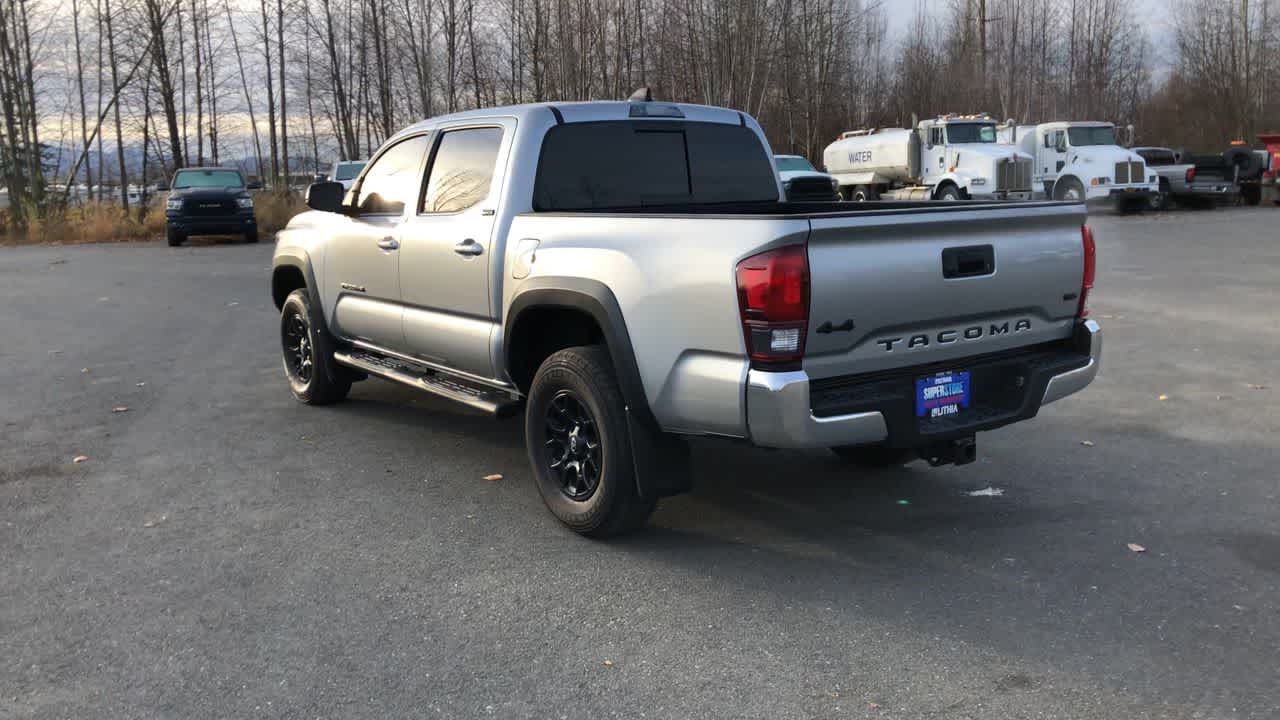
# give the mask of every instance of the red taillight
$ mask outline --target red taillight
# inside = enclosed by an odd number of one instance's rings
[[[736,276],[740,313],[747,350],[753,368],[775,370],[795,368],[803,356],[808,317],[810,281],[806,246],[792,245],[751,256],[737,263]]]
[[[1195,175],[1195,167],[1190,167],[1186,170],[1185,177],[1185,181],[1188,183],[1194,181]]]
[[[1082,285],[1080,293],[1077,317],[1082,319],[1088,316],[1088,310],[1087,303],[1089,292],[1093,288],[1096,274],[1096,246],[1091,228],[1087,225],[1082,225],[1083,267]]]

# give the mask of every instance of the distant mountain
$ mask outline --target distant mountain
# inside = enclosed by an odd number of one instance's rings
[[[46,176],[50,182],[63,182],[79,154],[79,147],[51,145],[46,152],[47,165]],[[253,156],[229,157],[225,153],[219,159],[218,166],[237,168],[247,176],[257,178],[262,176],[258,169],[256,160]],[[126,145],[124,152],[126,165],[131,182],[138,181],[143,158],[139,144]],[[109,182],[118,177],[117,152],[113,141],[103,144],[102,161]],[[310,176],[317,166],[309,156],[301,157],[290,154],[290,174],[295,177]],[[166,165],[160,165],[153,150],[148,155],[148,168],[147,177],[149,182],[168,174],[173,170]],[[99,158],[95,146],[87,161],[92,163],[92,169],[96,184],[99,174]],[[322,173],[334,160],[322,158],[318,166]],[[82,183],[85,171],[83,163],[76,178]],[[204,165],[213,165],[211,158],[206,158]],[[196,165],[194,158],[188,165]],[[270,162],[264,158],[264,164]]]

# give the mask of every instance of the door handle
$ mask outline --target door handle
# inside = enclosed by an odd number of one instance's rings
[[[473,239],[469,238],[462,241],[454,246],[454,252],[460,255],[473,257],[482,254],[484,248]]]
[[[394,237],[385,237],[377,242],[378,247],[384,250],[395,250],[399,248],[399,243]]]

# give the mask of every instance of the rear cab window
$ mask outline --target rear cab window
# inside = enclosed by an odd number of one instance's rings
[[[679,205],[708,205],[726,203],[777,202],[779,198],[773,160],[755,132],[741,125],[689,121],[623,120],[563,124],[551,128],[544,138],[535,181],[533,205],[535,211],[581,211]]]
[[[1159,166],[1172,165],[1176,164],[1176,159],[1173,153],[1168,151],[1154,150],[1141,150],[1137,152],[1146,162],[1149,166]]]

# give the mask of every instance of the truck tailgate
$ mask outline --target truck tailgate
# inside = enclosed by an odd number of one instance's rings
[[[1072,336],[1084,266],[1081,227],[1087,218],[1085,208],[1079,204],[1029,203],[1016,205],[950,206],[812,217],[808,249],[811,281],[810,317],[803,369],[816,379],[922,366],[1037,345]]]

